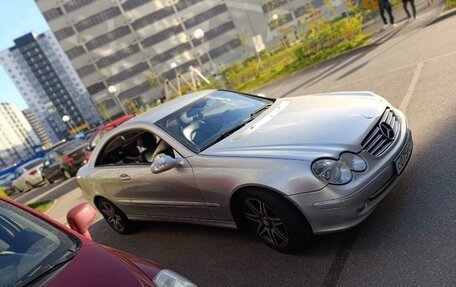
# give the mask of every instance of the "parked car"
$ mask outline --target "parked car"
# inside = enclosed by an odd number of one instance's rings
[[[14,173],[8,173],[1,176],[0,177],[0,188],[1,188],[5,191],[7,195],[11,195],[14,191],[13,187],[12,186],[12,181],[14,178]]]
[[[49,150],[44,159],[44,164],[42,172],[42,176],[48,185],[58,179],[64,178],[68,179],[76,175],[79,168],[84,164],[85,156],[85,151],[88,143],[84,140],[78,139],[74,139]]]
[[[44,160],[43,158],[39,158],[31,161],[23,165],[16,169],[14,179],[12,182],[12,186],[15,192],[20,192],[29,191],[43,183],[43,178],[41,172],[43,166]]]
[[[0,286],[64,286],[68,287],[77,286],[181,286],[196,287],[189,280],[171,270],[166,269],[155,263],[106,246],[100,245],[92,241],[88,228],[96,216],[96,210],[88,203],[84,203],[73,208],[68,214],[67,218],[72,230],[52,220],[44,215],[16,202],[0,197]]]
[[[353,227],[365,219],[392,189],[409,161],[413,147],[411,134],[405,115],[379,96],[369,92],[330,93],[288,98],[273,99],[221,90],[210,90],[187,95],[164,104],[124,124],[108,135],[97,145],[89,161],[78,173],[78,182],[86,198],[97,206],[110,226],[119,233],[131,233],[135,220],[155,220],[187,222],[229,227],[247,228],[258,235],[267,245],[279,251],[291,253],[300,248],[311,233],[320,234],[338,231]]]
[[[134,114],[130,114],[109,123],[97,129],[96,132],[92,133],[89,138],[88,143],[89,141],[87,148],[85,155],[86,155],[86,162],[90,158],[91,152],[102,138],[107,133],[123,123],[131,119],[136,116]]]

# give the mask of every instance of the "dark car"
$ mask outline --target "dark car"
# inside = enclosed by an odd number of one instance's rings
[[[13,173],[8,173],[0,176],[0,188],[1,188],[9,195],[13,193],[14,191],[14,190],[12,186],[12,182],[15,176]]]
[[[78,286],[154,286],[159,287],[174,286],[197,287],[192,282],[172,270],[164,269],[155,263],[106,246],[100,245],[92,241],[88,229],[96,216],[96,211],[89,203],[83,203],[73,208],[67,215],[67,221],[72,230],[29,208],[13,201],[0,197],[0,286],[63,286],[67,287]]]
[[[44,156],[44,164],[42,174],[44,181],[48,184],[58,179],[64,178],[68,179],[76,175],[79,168],[84,164],[85,156],[85,151],[88,143],[84,140],[78,139],[73,140],[53,148]]]

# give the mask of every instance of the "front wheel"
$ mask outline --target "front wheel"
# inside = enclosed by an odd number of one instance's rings
[[[312,233],[309,225],[300,212],[290,203],[278,195],[262,190],[251,190],[242,194],[240,198],[243,223],[261,239],[265,243],[272,248],[283,253],[293,253],[301,249]]]
[[[44,181],[46,185],[49,185],[53,183],[53,181],[47,178],[44,178]]]
[[[106,222],[117,232],[121,234],[130,234],[133,230],[133,224],[119,208],[109,201],[102,198],[97,201],[97,206],[99,210],[102,214]]]

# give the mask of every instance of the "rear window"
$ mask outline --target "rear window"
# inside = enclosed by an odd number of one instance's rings
[[[77,139],[70,142],[64,144],[56,149],[55,150],[58,154],[62,154],[66,152],[77,148],[87,143],[86,142],[86,141],[79,139]]]
[[[32,169],[37,166],[43,163],[44,161],[44,159],[38,159],[40,160],[36,160],[24,166],[24,168],[28,170]]]

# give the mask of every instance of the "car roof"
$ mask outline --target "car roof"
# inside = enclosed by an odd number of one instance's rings
[[[158,106],[153,109],[131,119],[126,122],[125,125],[127,124],[130,125],[139,122],[155,123],[157,121],[182,108],[195,101],[217,90],[205,90],[203,91],[196,92],[181,96],[177,98],[164,103]]]

